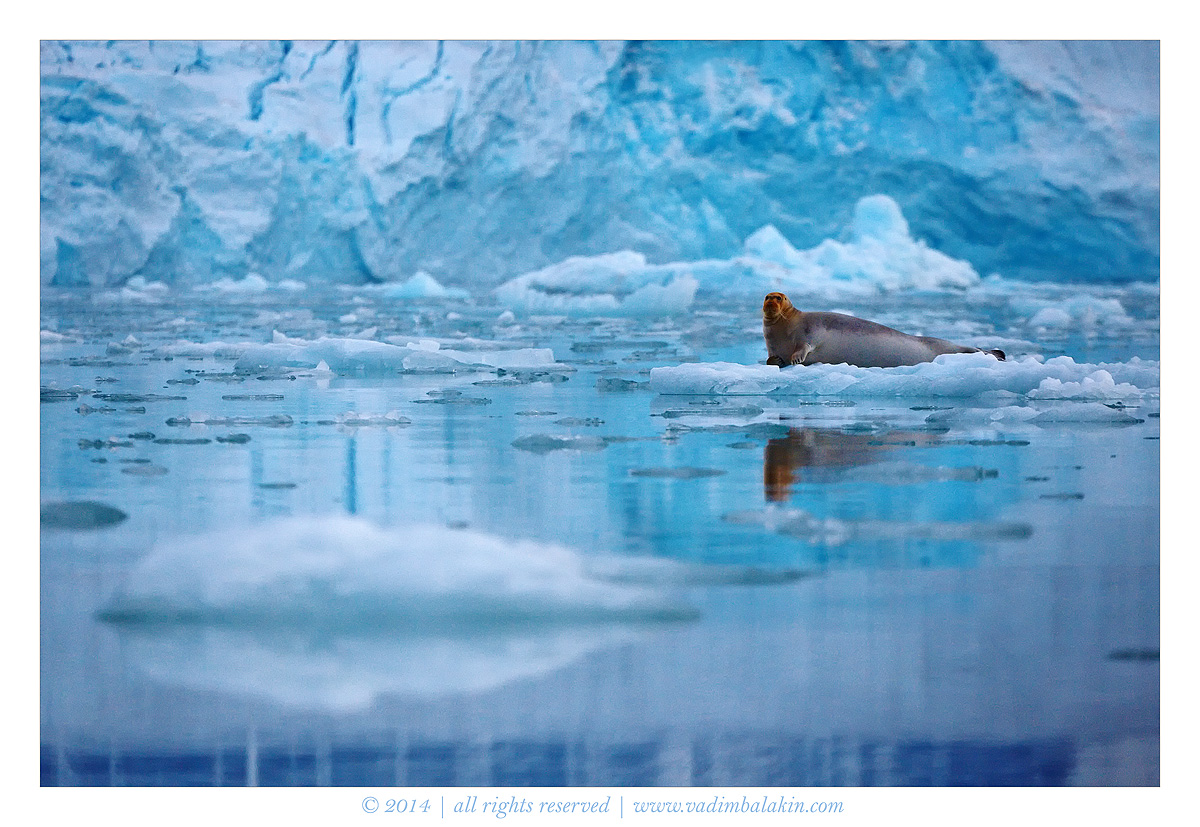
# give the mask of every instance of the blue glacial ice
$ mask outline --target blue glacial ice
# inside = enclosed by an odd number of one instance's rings
[[[1154,278],[1158,267],[1158,43],[1149,42],[942,43],[731,42],[715,43],[151,42],[43,42],[41,49],[41,283],[114,287],[139,276],[149,284],[240,283],[253,273],[270,282],[405,283],[422,271],[446,286],[476,290],[571,259],[633,251],[652,264],[734,258],[751,237],[756,248],[778,246],[777,239],[755,234],[770,225],[797,250],[811,250],[849,226],[861,198],[879,192],[892,198],[928,246],[979,271],[1026,279],[1122,280]]]

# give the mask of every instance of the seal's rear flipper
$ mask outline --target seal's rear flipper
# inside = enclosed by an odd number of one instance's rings
[[[987,351],[1001,361],[1006,361],[1006,356],[1003,350],[997,349],[991,349],[993,350]]]

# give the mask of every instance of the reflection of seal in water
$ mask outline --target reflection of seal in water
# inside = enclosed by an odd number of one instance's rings
[[[796,309],[784,293],[772,292],[765,297],[763,308],[763,326],[768,355],[767,363],[780,366],[821,363],[835,364],[844,363],[861,367],[893,367],[927,362],[942,354],[981,352],[978,348],[960,345],[938,338],[910,335],[880,324],[846,315],[828,312],[802,312]],[[987,351],[1002,361],[1006,358],[1002,350]]]
[[[785,437],[769,439],[764,449],[763,461],[764,495],[768,502],[787,502],[797,482],[838,482],[845,470],[882,461],[901,445],[926,446],[936,444],[940,438],[925,432],[847,433],[835,429],[791,428]]]

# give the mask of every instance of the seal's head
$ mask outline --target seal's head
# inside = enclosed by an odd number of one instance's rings
[[[794,308],[787,296],[780,292],[771,292],[765,296],[762,310],[764,322],[768,324],[773,324],[782,319],[787,317]]]

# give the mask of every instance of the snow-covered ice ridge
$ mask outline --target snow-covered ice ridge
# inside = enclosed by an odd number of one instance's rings
[[[928,363],[894,368],[863,368],[842,364],[786,367],[724,363],[704,363],[652,368],[650,372],[650,389],[661,394],[775,395],[863,397],[931,397],[1047,400],[1128,401],[1159,396],[1159,362],[1134,358],[1125,363],[1082,364],[1065,355],[1046,360],[1031,356],[1001,362],[985,353],[943,355]]]
[[[1156,280],[1158,272],[1159,54],[1156,42],[983,43],[697,42],[46,42],[41,47],[41,282],[56,285],[117,286],[133,278],[174,284],[243,283],[251,273],[269,283],[402,283],[423,271],[443,285],[478,292],[569,259],[630,252],[653,264],[728,260],[776,242],[765,226],[801,252],[838,237],[864,194],[892,197],[912,225],[912,236],[979,273],[1023,279]],[[681,273],[668,299],[690,288]]]

